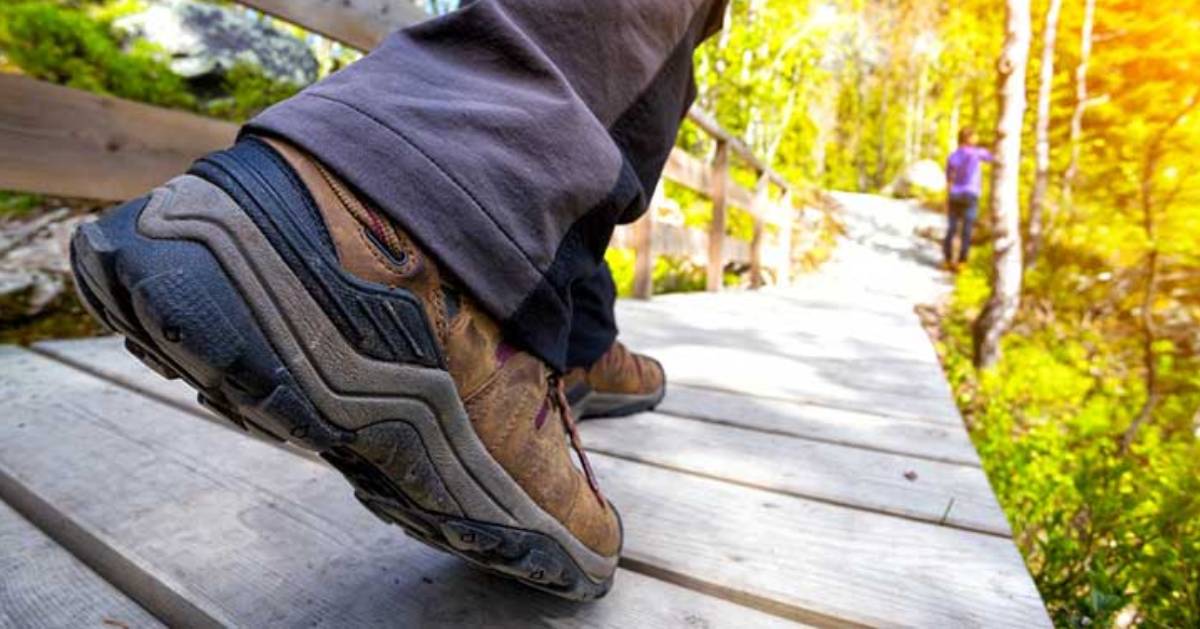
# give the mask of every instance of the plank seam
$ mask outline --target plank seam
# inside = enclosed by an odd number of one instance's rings
[[[621,568],[652,578],[779,617],[817,627],[842,628],[862,628],[874,626],[834,616],[730,587],[721,585],[659,566],[653,563],[623,554],[619,562]]]
[[[0,498],[47,536],[77,558],[98,575],[168,626],[209,627],[228,627],[233,625],[221,612],[199,602],[190,600],[181,593],[182,587],[165,576],[152,573],[135,558],[125,555],[106,535],[72,519],[22,483],[0,464]]]

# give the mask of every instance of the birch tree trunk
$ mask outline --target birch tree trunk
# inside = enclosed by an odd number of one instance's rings
[[[1086,0],[1080,38],[1080,60],[1075,72],[1076,102],[1071,120],[1069,141],[1070,151],[1070,162],[1064,174],[1062,196],[1064,206],[1071,208],[1073,204],[1073,187],[1078,171],[1079,165],[1083,115],[1089,103],[1087,84],[1088,65],[1092,48],[1092,37],[1095,8],[1095,0]]]
[[[1025,87],[1026,71],[1031,35],[1030,0],[1006,0],[1005,43],[997,63],[998,79],[999,115],[996,127],[996,149],[992,183],[991,200],[994,240],[992,292],[974,327],[975,363],[982,368],[993,366],[1000,357],[1000,338],[1011,326],[1019,306],[1023,268],[1020,231],[1019,180],[1022,121],[1026,107]]]
[[[1029,205],[1028,239],[1026,249],[1026,265],[1030,266],[1036,261],[1042,242],[1044,227],[1043,220],[1049,183],[1050,159],[1050,142],[1049,135],[1051,99],[1054,71],[1055,49],[1059,16],[1063,0],[1050,0],[1046,13],[1042,39],[1042,55],[1036,113],[1035,177]]]

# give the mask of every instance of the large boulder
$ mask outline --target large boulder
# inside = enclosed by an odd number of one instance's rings
[[[258,67],[270,78],[304,85],[316,80],[318,72],[318,63],[313,53],[303,41],[261,22],[249,13],[231,7],[219,6],[188,0],[153,0],[144,10],[119,18],[113,25],[128,36],[145,40],[163,49],[171,59],[170,64],[174,72],[189,79],[200,80],[219,77],[240,62]]]
[[[896,179],[889,187],[893,195],[899,198],[915,198],[923,200],[929,200],[943,196],[946,192],[946,175],[940,164],[934,160],[924,159],[909,165]]]

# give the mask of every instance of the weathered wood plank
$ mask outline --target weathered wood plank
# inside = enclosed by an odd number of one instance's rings
[[[979,462],[972,444],[962,427],[906,420],[837,409],[832,407],[750,396],[672,383],[658,410],[663,413],[818,441],[977,467]],[[34,345],[36,350],[130,388],[191,411],[196,411],[194,390],[181,381],[170,381],[153,374],[123,349],[121,338],[111,337],[40,342]]]
[[[709,235],[706,282],[706,290],[713,292],[719,291],[723,286],[724,246],[728,197],[727,192],[729,185],[729,143],[725,140],[718,140],[717,147],[711,166],[710,188],[707,192],[712,204],[711,221],[709,227]]]
[[[909,305],[900,310],[882,309],[859,309],[856,302],[847,303],[838,298],[822,299],[825,295],[805,290],[802,282],[796,289],[739,292],[736,299],[701,293],[663,295],[652,302],[618,303],[618,316],[640,326],[669,317],[691,329],[702,332],[718,328],[734,331],[743,337],[759,334],[780,342],[791,343],[805,355],[839,358],[872,357],[907,360],[937,366],[938,361],[928,337],[920,327],[919,321]],[[752,318],[753,326],[745,325]],[[795,341],[807,341],[803,346]]]
[[[183,171],[200,155],[228,146],[236,136],[237,125],[49,84],[26,77],[0,73],[0,188],[105,200],[120,200],[139,195]]]
[[[709,195],[713,194],[713,167],[699,159],[678,148],[673,148],[665,165],[663,176],[700,194]],[[747,210],[753,209],[754,195],[747,189],[733,182],[726,182],[726,196],[729,202]]]
[[[737,315],[709,307],[715,296],[677,295],[647,303],[619,303],[617,317],[623,341],[633,349],[653,355],[665,365],[670,381],[766,397],[774,397],[914,420],[960,425],[961,419],[932,348],[914,319],[910,326],[883,327],[879,320],[846,311],[838,321],[838,312],[827,312],[825,317],[805,316],[781,302],[758,301],[740,293],[735,301],[745,305]]]
[[[801,426],[799,437],[816,432],[817,440],[781,439],[777,435],[797,435],[795,403],[756,399],[689,388],[671,387],[663,410],[701,409],[701,415],[724,411],[708,424],[651,414],[627,421],[585,423],[583,429],[588,449],[831,502],[1003,535],[1009,535],[1008,527],[962,429],[874,417],[858,414],[818,407],[809,410],[817,419]],[[193,412],[202,412],[191,389],[180,381],[166,381],[146,369],[123,350],[117,338],[39,343],[35,349]],[[976,467],[949,464],[904,455],[902,450],[913,448],[952,456]],[[867,436],[868,449],[860,448],[843,436],[857,429]],[[882,452],[872,446],[883,440],[902,452]],[[758,429],[754,432],[725,427],[720,424]],[[916,474],[911,481],[904,474]]]
[[[652,230],[650,252],[653,257],[665,255],[680,256],[702,264],[708,257],[708,235],[705,230],[673,224],[656,222]],[[636,247],[637,238],[636,229],[644,220],[640,220],[633,225],[622,225],[616,227],[609,247]],[[748,261],[750,257],[750,244],[745,241],[734,238],[726,238],[723,243],[725,260]]]
[[[629,463],[598,454],[591,459],[608,493],[621,510],[629,536],[625,553],[631,560],[651,564],[666,572],[697,577],[715,586],[772,598],[785,604],[867,624],[893,626],[1049,626],[1040,598],[1011,540],[868,513]]]
[[[720,344],[688,343],[657,337],[658,331],[645,331],[629,327],[623,329],[623,341],[634,350],[651,355],[662,362],[672,382],[759,397],[770,398],[946,425],[961,425],[961,418],[950,397],[935,394],[937,382],[908,362],[877,359],[853,361],[798,357],[772,353],[757,347],[750,349],[719,345],[737,342],[731,339]],[[912,385],[906,389],[903,381],[910,377]]]
[[[592,463],[600,471],[605,491],[621,509],[627,532],[626,552],[630,566],[656,576],[794,618],[818,622],[839,618],[870,624],[1045,625],[1044,612],[1011,540],[867,512],[692,476],[595,454]],[[199,458],[205,456],[199,433],[188,432],[187,442]],[[325,504],[332,497],[305,495],[305,504]],[[243,463],[222,458],[211,462],[223,469]],[[168,418],[156,413],[153,426],[163,426]],[[118,418],[136,413],[116,408]],[[273,459],[262,465],[287,466]],[[170,440],[157,448],[172,448]],[[0,460],[5,455],[0,437]]]
[[[48,537],[6,504],[0,500],[0,576],[0,626],[34,629],[55,629],[65,627],[159,627],[164,626],[145,610],[95,573],[70,553]]]
[[[777,434],[794,434],[795,415],[788,414],[796,404],[687,388],[671,388],[663,410],[698,407],[710,413],[719,409],[737,421],[715,416],[719,423],[704,423],[656,414],[645,415],[629,420],[586,422],[583,427],[587,449],[841,504],[1008,536],[1009,528],[980,469],[851,446],[839,437],[863,419],[862,415],[818,407],[814,411],[824,414],[832,438],[815,441],[781,438]],[[118,339],[111,338],[43,343],[36,348],[124,385],[196,411],[194,392],[180,381],[167,381],[150,372],[123,350]],[[958,437],[951,452],[977,466],[973,450],[961,427],[952,429],[923,423],[901,433],[900,449]],[[785,413],[761,418],[759,404],[769,407],[773,404]],[[742,424],[765,428],[776,434],[731,427]],[[895,422],[877,416],[878,422]]]
[[[981,468],[936,462],[898,455],[773,435],[755,431],[651,413],[626,418],[585,422],[581,429],[588,450],[796,496],[1008,537],[1012,533]]]
[[[10,348],[0,348],[0,372],[13,376],[0,383],[11,421],[0,423],[0,470],[60,510],[60,516],[100,531],[122,556],[134,559],[181,594],[235,624],[245,626],[336,625],[487,626],[785,626],[785,620],[623,569],[610,596],[594,604],[576,605],[494,578],[406,537],[396,528],[379,522],[353,500],[349,485],[328,466],[235,434],[41,356]]]
[[[593,463],[627,523],[640,523],[629,531],[640,540],[627,546],[626,554],[633,560],[644,561],[684,575],[700,575],[718,584],[872,625],[907,626],[1049,626],[1038,595],[1011,540],[871,514],[652,468],[639,469],[605,456],[593,456]]]
[[[760,397],[754,397],[716,390],[689,386],[671,382],[663,401],[657,410],[664,413],[819,441],[977,467],[981,464],[971,442],[962,426],[910,420],[839,409],[823,405]]]

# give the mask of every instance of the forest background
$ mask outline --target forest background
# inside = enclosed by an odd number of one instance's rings
[[[1050,613],[1059,626],[1200,626],[1200,211],[1200,173],[1192,157],[1200,153],[1200,4],[1193,0],[1148,3],[1129,0],[810,0],[732,0],[724,29],[697,52],[699,105],[783,175],[812,189],[896,193],[899,185],[941,211],[939,186],[922,187],[916,173],[943,165],[961,128],[971,126],[989,143],[1008,142],[1018,157],[995,172],[1004,191],[985,190],[977,250],[955,280],[953,297],[929,313],[943,363],[984,465]],[[113,21],[140,9],[138,1],[0,0],[0,68],[75,87],[238,121],[303,87],[244,64],[230,68],[218,84],[195,85],[174,72],[162,51],[119,32]],[[352,62],[358,54],[297,28],[255,14],[255,18],[308,44],[322,76]],[[703,285],[700,269],[667,260],[655,273],[660,288],[684,289]],[[666,194],[693,227],[707,224],[705,198],[668,187]],[[0,219],[38,211],[47,204],[38,196],[0,191]],[[677,143],[700,158],[713,151],[700,132],[686,123]],[[609,256],[620,284],[631,283],[629,254],[614,250]],[[981,326],[1004,333],[984,361],[976,340]],[[749,239],[750,218],[733,214],[729,235]],[[428,4],[433,12],[451,10],[453,0]],[[996,303],[1013,307],[1005,319]]]

